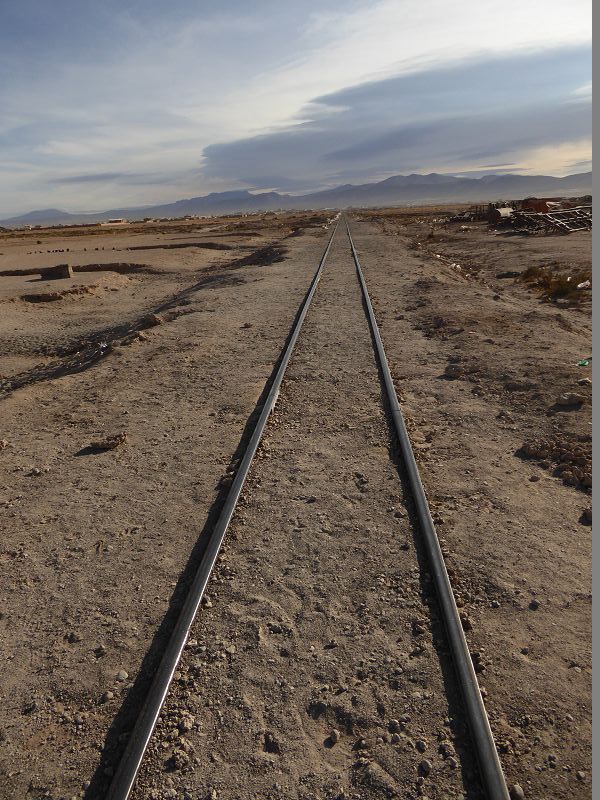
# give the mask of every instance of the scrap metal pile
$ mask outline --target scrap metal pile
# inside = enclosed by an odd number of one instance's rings
[[[576,231],[592,229],[592,205],[545,212],[533,212],[513,210],[510,216],[510,222],[514,231],[525,233],[561,233],[566,234]]]

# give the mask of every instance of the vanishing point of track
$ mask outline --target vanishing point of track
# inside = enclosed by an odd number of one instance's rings
[[[509,794],[459,615],[445,563],[397,396],[362,269],[347,221],[346,230],[377,357],[382,382],[402,464],[414,502],[419,529],[433,579],[467,719],[485,793],[488,800],[508,800]],[[221,548],[268,421],[276,403],[285,373],[322,274],[334,238],[340,223],[339,218],[330,236],[308,291],[301,305],[280,360],[268,394],[198,568],[186,599],[165,649],[144,703],[108,791],[107,800],[128,800],[192,627]]]

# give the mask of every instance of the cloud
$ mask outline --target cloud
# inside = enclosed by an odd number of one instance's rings
[[[90,183],[110,181],[113,181],[129,177],[127,173],[117,172],[106,172],[102,173],[86,174],[60,177],[56,177],[49,180],[50,183],[59,184],[67,184]]]
[[[205,148],[204,174],[229,178],[247,174],[250,164],[256,177],[264,169],[266,174],[284,174],[303,181],[303,185],[331,185],[342,180],[354,180],[367,172],[374,177],[409,171],[457,171],[489,169],[488,164],[512,164],[515,170],[524,169],[523,159],[528,151],[557,148],[556,170],[564,168],[559,153],[564,144],[588,139],[591,131],[590,105],[573,101],[573,91],[591,71],[591,52],[585,47],[468,61],[367,83],[317,98],[311,104],[311,120],[271,133]]]
[[[54,185],[101,184],[110,183],[130,186],[135,185],[141,186],[167,184],[177,183],[183,176],[178,176],[171,173],[163,175],[156,173],[109,172],[101,172],[99,173],[81,174],[53,177],[48,178],[47,183]]]

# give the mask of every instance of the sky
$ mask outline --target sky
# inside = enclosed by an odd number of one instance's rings
[[[318,0],[291,3],[269,0],[0,0],[0,217],[40,208],[58,208],[76,212],[152,204],[231,189],[270,190],[294,193],[383,179],[396,174],[439,172],[477,177],[492,172],[562,175],[591,170],[591,0],[533,0],[499,4],[498,0]]]

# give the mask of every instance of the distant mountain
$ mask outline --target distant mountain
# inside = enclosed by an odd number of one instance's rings
[[[78,220],[81,215],[71,214],[58,209],[45,209],[41,210],[36,210],[17,217],[12,218],[6,221],[7,225],[11,226],[44,224],[47,225],[64,224]]]
[[[523,198],[527,196],[577,196],[592,193],[592,172],[587,172],[559,178],[548,176],[525,176],[513,174],[489,175],[479,178],[457,177],[452,175],[432,173],[393,176],[380,182],[356,185],[348,184],[331,189],[298,196],[268,192],[256,194],[243,190],[229,191],[181,200],[163,205],[116,209],[90,214],[74,214],[56,209],[39,210],[1,221],[0,225],[7,227],[19,227],[29,225],[61,225],[101,222],[113,218],[125,218],[136,221],[145,218],[181,217],[191,215],[214,215],[244,212],[322,208],[368,207],[427,204],[450,202],[482,202]]]

